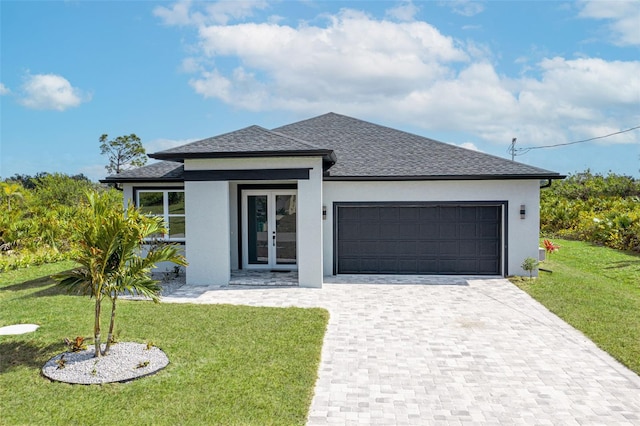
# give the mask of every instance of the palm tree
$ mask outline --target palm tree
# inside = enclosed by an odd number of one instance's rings
[[[129,225],[122,233],[119,251],[118,264],[107,287],[106,292],[111,300],[112,306],[110,322],[106,345],[103,355],[107,353],[113,340],[113,335],[116,313],[116,307],[118,296],[125,292],[134,293],[151,298],[156,304],[159,300],[160,288],[157,281],[152,279],[150,275],[151,270],[159,263],[168,261],[183,266],[187,265],[184,257],[179,254],[178,246],[170,244],[151,244],[145,257],[140,257],[140,247],[146,239],[154,235],[161,234],[165,232],[163,219],[157,216],[151,217],[143,215],[139,210],[129,206],[126,213],[126,220]]]
[[[179,254],[177,246],[171,245],[154,246],[144,258],[140,256],[141,248],[146,239],[163,229],[162,218],[145,216],[131,205],[124,211],[113,205],[107,193],[87,192],[87,198],[90,206],[88,218],[84,223],[77,225],[81,238],[76,260],[81,267],[54,276],[58,283],[69,291],[95,298],[94,315],[94,329],[95,357],[107,354],[112,340],[118,295],[124,291],[132,291],[148,296],[157,303],[160,289],[157,281],[151,279],[150,274],[152,268],[159,262],[169,261],[181,265],[187,265],[184,257]],[[111,300],[112,308],[109,332],[104,352],[101,348],[101,325],[100,318],[102,301],[105,296]]]
[[[2,187],[2,194],[7,200],[7,205],[8,211],[11,211],[11,199],[14,198],[20,199],[23,198],[22,190],[25,189],[19,183],[11,182],[0,182],[0,186]]]

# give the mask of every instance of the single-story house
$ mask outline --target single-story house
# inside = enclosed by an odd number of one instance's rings
[[[323,275],[350,274],[482,275],[501,276],[525,273],[520,266],[525,258],[538,256],[540,187],[564,177],[557,173],[338,114],[330,113],[269,130],[256,125],[148,155],[162,161],[108,177],[102,181],[121,185],[126,203],[131,201],[148,213],[164,216],[169,231],[160,238],[184,244],[187,261],[186,280],[191,285],[227,285],[234,270],[297,270],[300,287],[322,287]]]

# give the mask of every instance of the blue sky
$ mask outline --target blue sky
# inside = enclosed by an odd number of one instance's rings
[[[520,149],[578,141],[640,126],[640,1],[400,1],[257,1],[253,2],[55,1],[0,1],[0,177],[41,172],[83,173],[95,180],[105,176],[106,158],[100,155],[98,138],[105,132],[113,137],[136,132],[149,153],[255,124],[270,128],[333,111],[504,157],[514,136]],[[563,147],[520,151],[516,160],[563,173],[591,170],[640,176],[640,129],[602,139]]]

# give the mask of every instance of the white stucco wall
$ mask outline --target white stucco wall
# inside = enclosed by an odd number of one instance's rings
[[[214,182],[185,182],[186,220],[186,232],[187,236],[186,251],[186,257],[189,264],[186,270],[186,280],[188,285],[223,285],[228,284],[230,277],[230,233],[229,183],[225,181],[216,181]]]
[[[325,181],[323,187],[323,204],[327,209],[327,218],[323,223],[323,249],[324,255],[323,270],[325,275],[333,275],[333,202],[385,202],[420,201],[425,202],[450,201],[508,201],[508,274],[513,275],[527,274],[520,267],[525,257],[538,257],[539,219],[539,180],[487,180],[485,181],[389,181],[367,182]],[[526,207],[526,219],[520,219],[519,209],[523,203]]]

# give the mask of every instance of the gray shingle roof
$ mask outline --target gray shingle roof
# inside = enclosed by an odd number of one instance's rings
[[[338,161],[329,171],[331,178],[404,177],[424,178],[447,177],[516,177],[521,176],[550,177],[550,175],[560,177],[557,173],[479,152],[436,141],[428,138],[334,113],[330,113],[277,128],[274,131],[308,141],[314,144],[334,150]]]
[[[329,170],[325,174],[325,179],[345,180],[410,179],[546,179],[563,178],[558,173],[433,140],[428,138],[334,113],[330,113],[269,130],[256,125],[149,155],[157,159],[180,161],[191,158],[221,158],[244,157],[313,155],[322,156]],[[108,177],[104,182],[142,181],[146,180],[169,181],[182,179],[183,168],[178,162],[164,161]]]
[[[263,128],[259,126],[254,125],[244,129],[205,139],[149,155],[153,158],[175,160],[181,161],[186,158],[221,158],[269,155],[302,155],[306,154],[329,155],[329,151],[305,141],[297,139],[293,136],[280,134]]]
[[[101,181],[105,183],[143,181],[148,182],[183,181],[183,177],[184,167],[182,163],[170,161],[162,161],[147,165],[134,169],[122,171],[117,175],[112,175]]]

